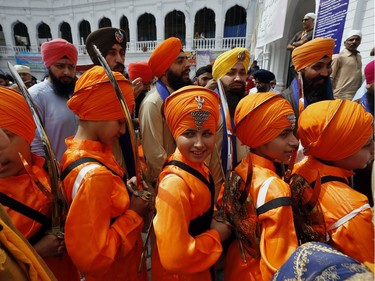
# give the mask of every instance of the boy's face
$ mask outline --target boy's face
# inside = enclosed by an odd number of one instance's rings
[[[296,138],[293,133],[293,129],[290,127],[285,128],[281,134],[271,141],[259,147],[254,150],[255,153],[272,161],[278,160],[284,163],[288,163],[292,155],[293,151],[297,149],[299,144],[298,140]]]
[[[347,170],[362,169],[366,167],[374,158],[374,142],[372,138],[363,146],[363,147],[354,154],[348,157],[341,160],[335,161],[334,160],[334,165]]]
[[[31,158],[30,145],[26,140],[19,136],[7,130],[3,129],[4,134],[5,132],[6,138],[2,132],[0,138],[0,178],[5,178],[13,176],[17,176],[26,173],[22,162],[19,156],[18,152],[20,152],[27,161],[31,164]]]
[[[99,141],[104,144],[112,144],[114,140],[119,138],[121,134],[125,134],[126,130],[125,119],[118,119],[120,120],[99,121],[97,121],[96,134]]]
[[[208,129],[203,129],[199,130],[195,129],[188,129],[176,139],[176,143],[177,147],[183,156],[192,162],[196,163],[200,163],[204,161],[209,155],[212,151],[214,147],[215,143],[215,134]]]

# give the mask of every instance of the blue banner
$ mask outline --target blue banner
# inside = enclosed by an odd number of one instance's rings
[[[334,54],[340,53],[341,42],[347,13],[349,2],[349,0],[320,0],[319,8],[315,28],[314,34],[314,38],[320,37],[327,38],[329,37],[334,39],[335,43]]]
[[[45,69],[44,63],[43,61],[40,53],[23,52],[19,52],[15,57],[16,64],[25,65],[29,67],[31,71],[42,70],[44,71]]]

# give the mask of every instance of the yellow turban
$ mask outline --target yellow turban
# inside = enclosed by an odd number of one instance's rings
[[[248,50],[244,48],[241,48],[237,47],[232,49],[225,52],[218,56],[214,63],[212,73],[214,80],[218,80],[228,73],[229,70],[238,62],[242,62],[243,65],[246,71],[248,70],[250,59],[250,54]]]
[[[0,128],[8,130],[13,133],[23,138],[30,144],[34,138],[36,126],[32,116],[32,114],[23,96],[17,92],[13,90],[4,87],[0,87]]]
[[[316,38],[294,49],[292,53],[292,59],[295,69],[297,72],[313,64],[321,59],[326,56],[332,59],[332,56],[335,44],[334,39],[330,38]]]
[[[86,71],[77,81],[74,94],[67,102],[68,107],[78,116],[80,120],[116,120],[124,118],[124,115],[121,106],[114,89],[111,84],[103,68],[99,66],[96,66]],[[120,72],[112,72],[121,90],[129,110],[131,114],[135,104],[133,92],[131,84]]]
[[[350,156],[357,152],[360,148],[364,146],[373,133],[373,118],[371,114],[367,112],[360,104],[346,100],[328,100],[319,102],[309,105],[301,114],[299,120],[299,134],[302,144],[305,149],[305,155],[311,155],[322,160],[333,161],[340,160]]]
[[[175,37],[170,37],[157,46],[151,55],[148,62],[149,66],[153,72],[156,77],[160,78],[168,69],[173,63],[183,48],[180,39]]]
[[[292,107],[288,101],[281,96],[270,92],[265,93],[259,93],[248,95],[240,101],[236,108],[234,119],[236,136],[240,139],[242,143],[252,148],[256,148],[271,141],[279,135],[286,127],[295,127],[295,116]]]
[[[204,128],[209,130],[215,134],[219,118],[219,96],[214,92],[206,88],[198,86],[186,86],[172,93],[164,102],[164,112],[165,118],[174,138],[176,139],[184,132],[188,129],[196,128],[199,129]]]

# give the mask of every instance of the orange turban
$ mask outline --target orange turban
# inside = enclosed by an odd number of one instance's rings
[[[34,138],[36,126],[32,116],[32,114],[23,96],[19,93],[13,90],[4,87],[0,87],[0,128],[8,130],[13,133],[23,138],[30,144]]]
[[[244,48],[242,48],[237,47],[223,53],[217,57],[214,63],[212,73],[214,80],[218,80],[228,73],[229,70],[238,62],[242,62],[243,65],[246,71],[248,70],[250,59],[250,54],[248,50]]]
[[[95,66],[84,73],[77,81],[75,87],[75,91],[72,97],[67,102],[68,107],[78,116],[80,120],[116,120],[124,118],[124,114],[119,101],[115,92],[104,69],[99,66]],[[112,72],[121,90],[130,112],[132,113],[135,104],[133,92],[131,83],[119,72]]]
[[[188,129],[194,128],[201,129],[201,128],[208,129],[215,134],[217,128],[219,117],[219,96],[214,92],[206,88],[198,86],[186,86],[172,93],[164,102],[164,112],[165,118],[174,138],[177,139],[182,133]]]
[[[299,120],[299,135],[301,139],[301,143],[305,149],[305,155],[311,155],[322,160],[333,161],[340,160],[350,156],[357,152],[360,148],[364,146],[373,133],[373,118],[371,114],[367,112],[360,104],[347,100],[326,100],[309,105],[301,114]]]
[[[330,38],[316,38],[294,49],[292,53],[292,60],[296,71],[298,72],[320,60],[321,59],[326,56],[332,58],[333,51],[334,49],[335,43],[334,39]]]
[[[295,124],[295,116],[292,107],[289,102],[279,95],[271,92],[259,93],[248,95],[240,101],[236,108],[234,119],[236,136],[240,139],[242,143],[252,148],[256,148],[271,141],[277,137],[285,128],[290,127],[294,128]]]
[[[75,66],[77,64],[78,52],[75,46],[67,41],[63,39],[58,38],[50,41],[44,42],[41,46],[41,52],[42,58],[46,67],[48,68],[49,67],[57,61],[66,56]]]
[[[157,46],[151,55],[148,62],[149,66],[153,72],[156,77],[160,78],[168,69],[173,63],[183,48],[180,39],[175,37],[170,37]]]
[[[128,74],[130,79],[133,80],[134,80],[139,77],[142,78],[142,83],[148,83],[154,76],[154,75],[148,64],[148,62],[138,62],[136,63],[129,63],[128,68]]]

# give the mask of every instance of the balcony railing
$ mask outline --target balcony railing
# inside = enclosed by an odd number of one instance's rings
[[[218,48],[220,45],[216,38],[194,39],[191,46],[193,50],[215,50],[222,51],[236,47],[246,47],[246,37],[227,37],[222,39],[221,46],[223,47]],[[12,56],[17,55],[21,52],[25,52],[36,53],[40,52],[40,48],[36,46],[32,46],[28,47],[24,46],[0,46],[0,56]],[[158,44],[157,41],[137,41],[135,44],[135,51],[131,50],[129,42],[127,42],[127,52],[136,52],[134,53],[143,52],[152,52]],[[88,55],[85,45],[77,45],[78,55]]]

